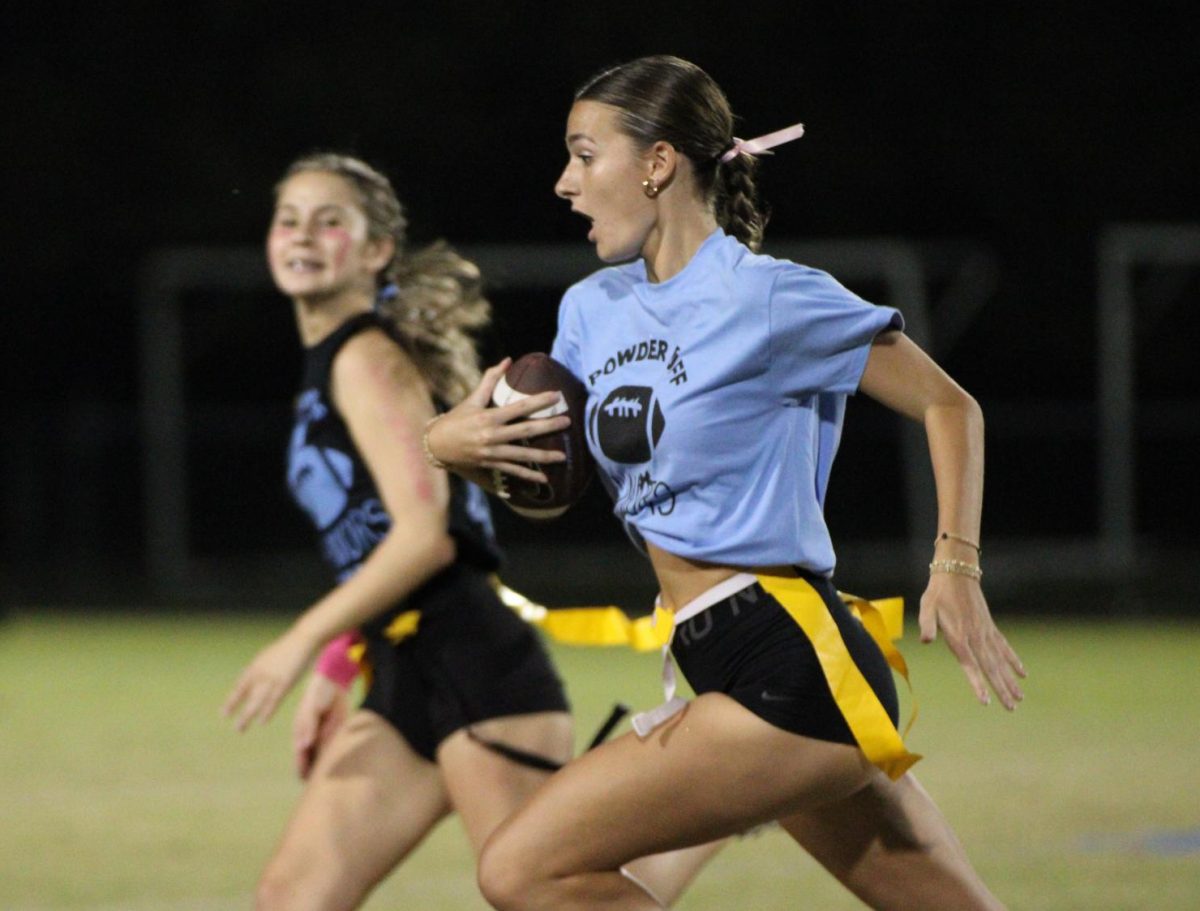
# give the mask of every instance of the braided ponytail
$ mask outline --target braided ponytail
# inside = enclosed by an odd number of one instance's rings
[[[718,223],[729,233],[755,252],[760,251],[769,213],[759,204],[756,180],[757,158],[740,153],[727,162],[718,164],[716,177],[715,212]]]
[[[392,259],[379,274],[376,308],[392,325],[396,335],[437,397],[452,406],[476,386],[480,373],[473,333],[489,325],[490,305],[483,295],[479,268],[439,241],[418,252],[406,252],[406,221],[399,201],[387,177],[358,158],[335,153],[319,153],[299,159],[289,167],[279,185],[299,172],[325,172],[341,177],[355,189],[368,224],[369,235],[374,238],[391,237],[396,248]]]

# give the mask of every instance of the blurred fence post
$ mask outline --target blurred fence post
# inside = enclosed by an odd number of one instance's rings
[[[1136,340],[1138,304],[1134,291],[1134,270],[1140,266],[1200,266],[1200,225],[1113,224],[1104,231],[1098,249],[1098,364],[1100,499],[1100,538],[1104,559],[1124,568],[1131,568],[1137,559],[1136,498],[1136,431],[1138,423],[1136,381]]]
[[[187,532],[189,522],[185,370],[184,299],[188,292],[203,288],[232,290],[265,286],[269,279],[260,249],[252,247],[225,248],[187,247],[164,249],[153,254],[144,262],[139,279],[139,398],[142,451],[145,566],[151,584],[163,591],[178,591],[189,583],[192,573]]]

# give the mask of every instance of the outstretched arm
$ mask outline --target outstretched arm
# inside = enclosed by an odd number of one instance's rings
[[[412,363],[393,342],[377,332],[365,332],[349,340],[336,357],[333,369],[333,397],[393,522],[381,541],[351,576],[302,613],[287,630],[260,652],[239,678],[225,704],[225,715],[235,715],[239,731],[256,720],[266,723],[321,647],[334,637],[355,628],[392,607],[455,559],[456,547],[448,531],[449,488],[445,474],[428,466],[421,452],[421,429],[434,412],[426,383]]]
[[[349,716],[349,698],[347,689],[315,670],[310,676],[296,709],[292,725],[292,741],[295,766],[298,776],[302,779],[307,779],[320,754]]]
[[[349,715],[348,690],[361,671],[359,665],[350,655],[350,649],[360,645],[361,639],[357,632],[346,632],[332,639],[321,652],[294,715],[292,725],[293,751],[297,773],[301,779],[307,779],[318,757]]]
[[[1010,711],[1023,696],[1017,678],[1026,676],[1022,663],[994,623],[982,591],[978,568],[984,468],[984,434],[982,413],[976,401],[960,387],[914,343],[900,332],[885,332],[875,339],[859,389],[888,407],[924,425],[926,431],[937,492],[939,523],[929,584],[921,600],[920,625],[922,642],[934,641],[940,630],[982,704],[990,702],[989,687]]]

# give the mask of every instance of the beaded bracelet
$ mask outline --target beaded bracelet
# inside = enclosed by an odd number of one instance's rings
[[[953,559],[948,560],[934,560],[929,565],[930,574],[940,572],[967,576],[976,580],[981,580],[983,573],[982,569],[979,565]]]
[[[432,452],[429,445],[429,438],[432,426],[443,416],[443,413],[439,413],[429,420],[425,425],[421,439],[421,444],[424,457],[427,463],[432,467],[436,469],[445,470],[448,466],[436,457]]]
[[[939,541],[946,540],[953,540],[967,545],[976,550],[977,554],[983,553],[979,544],[969,539],[950,532],[942,532],[935,540],[935,546]]]

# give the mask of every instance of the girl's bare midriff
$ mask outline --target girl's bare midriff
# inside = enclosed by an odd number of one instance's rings
[[[688,559],[670,553],[647,542],[646,547],[660,590],[663,607],[673,611],[678,610],[711,588],[740,572],[748,572],[756,574],[783,575],[795,574],[793,569],[785,567],[771,567],[743,569]]]

